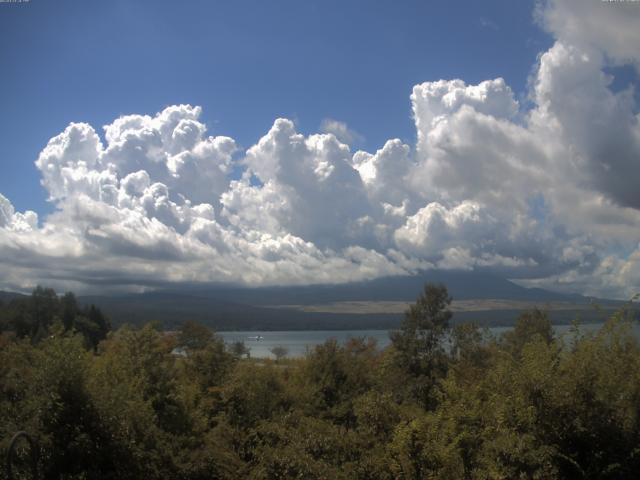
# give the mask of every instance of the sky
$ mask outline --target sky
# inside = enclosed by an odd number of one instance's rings
[[[455,2],[393,1],[56,1],[32,0],[0,5],[0,288],[25,291],[37,284],[88,292],[138,290],[182,283],[230,283],[256,286],[345,282],[412,273],[429,268],[492,271],[525,285],[614,298],[628,298],[640,290],[640,134],[637,91],[640,54],[640,3],[581,0]]]

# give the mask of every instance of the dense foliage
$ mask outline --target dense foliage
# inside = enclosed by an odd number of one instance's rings
[[[33,344],[55,333],[64,333],[75,332],[83,336],[86,345],[95,349],[100,341],[104,340],[111,327],[109,320],[98,308],[92,305],[80,307],[74,294],[69,292],[59,297],[53,289],[38,286],[29,297],[15,297],[5,304],[0,300],[0,333],[6,332],[10,336],[14,336],[19,339],[28,338]]]
[[[444,287],[427,285],[397,332],[392,332],[392,345],[381,352],[371,340],[355,338],[342,346],[331,339],[297,360],[281,355],[277,362],[248,359],[242,345],[227,346],[207,329],[188,321],[177,335],[167,334],[150,325],[137,329],[122,327],[97,343],[92,332],[109,323],[90,309],[78,309],[69,295],[59,298],[44,289],[37,289],[30,304],[2,306],[2,333],[0,349],[0,449],[5,450],[13,432],[27,430],[38,440],[42,478],[87,479],[423,479],[635,478],[640,468],[640,347],[623,312],[609,319],[596,334],[576,332],[561,338],[555,337],[546,314],[536,309],[521,316],[513,330],[496,339],[470,323],[450,328],[449,295]]]

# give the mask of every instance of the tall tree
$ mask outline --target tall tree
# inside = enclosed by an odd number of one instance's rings
[[[207,327],[197,322],[188,320],[183,323],[180,330],[178,338],[178,344],[183,347],[189,350],[198,350],[203,349],[209,345],[214,339],[214,333]]]
[[[36,341],[45,337],[49,328],[57,315],[59,310],[59,301],[54,289],[37,286],[32,293],[29,310],[31,315],[32,325],[31,338]]]
[[[553,330],[549,316],[547,312],[536,308],[521,313],[513,330],[506,332],[503,336],[503,341],[507,349],[511,351],[514,355],[520,355],[522,350],[525,345],[533,340],[536,336],[543,340],[546,344],[550,344],[553,340]]]
[[[432,390],[437,380],[445,375],[447,367],[447,358],[443,343],[444,338],[449,329],[449,324],[452,314],[449,308],[452,300],[445,286],[427,283],[422,293],[406,312],[399,330],[391,332],[390,336],[394,348],[397,365],[414,379],[414,393],[426,408],[433,406]]]
[[[79,309],[77,303],[75,295],[71,292],[67,292],[60,300],[61,308],[61,317],[65,330],[65,331],[70,330],[74,327],[75,319]]]

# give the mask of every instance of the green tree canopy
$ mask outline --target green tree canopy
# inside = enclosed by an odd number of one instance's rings
[[[422,293],[406,312],[399,330],[393,331],[390,336],[394,350],[397,365],[412,378],[415,394],[419,397],[426,407],[432,406],[433,399],[432,390],[438,378],[442,378],[446,372],[447,366],[447,361],[445,349],[443,342],[449,329],[449,321],[452,316],[449,306],[452,300],[445,286],[427,283]]]

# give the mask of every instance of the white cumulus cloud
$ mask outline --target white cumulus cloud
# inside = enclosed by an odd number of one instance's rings
[[[413,272],[423,268],[490,269],[532,285],[619,297],[629,296],[640,289],[640,189],[640,121],[634,87],[612,91],[611,67],[626,65],[638,68],[640,10],[593,1],[540,2],[537,13],[540,24],[554,36],[555,44],[540,55],[530,81],[530,106],[522,106],[502,77],[472,85],[459,79],[428,81],[415,86],[410,96],[417,137],[415,146],[391,138],[374,153],[351,149],[362,139],[342,122],[326,119],[320,133],[304,134],[289,119],[279,119],[252,147],[241,151],[232,137],[208,135],[199,106],[173,105],[154,115],[125,115],[98,131],[86,123],[73,123],[49,141],[35,162],[55,212],[39,220],[35,212],[16,212],[10,201],[0,194],[0,285],[17,289],[40,283],[74,289],[143,288],[177,282],[227,282],[251,285],[345,282]]]

